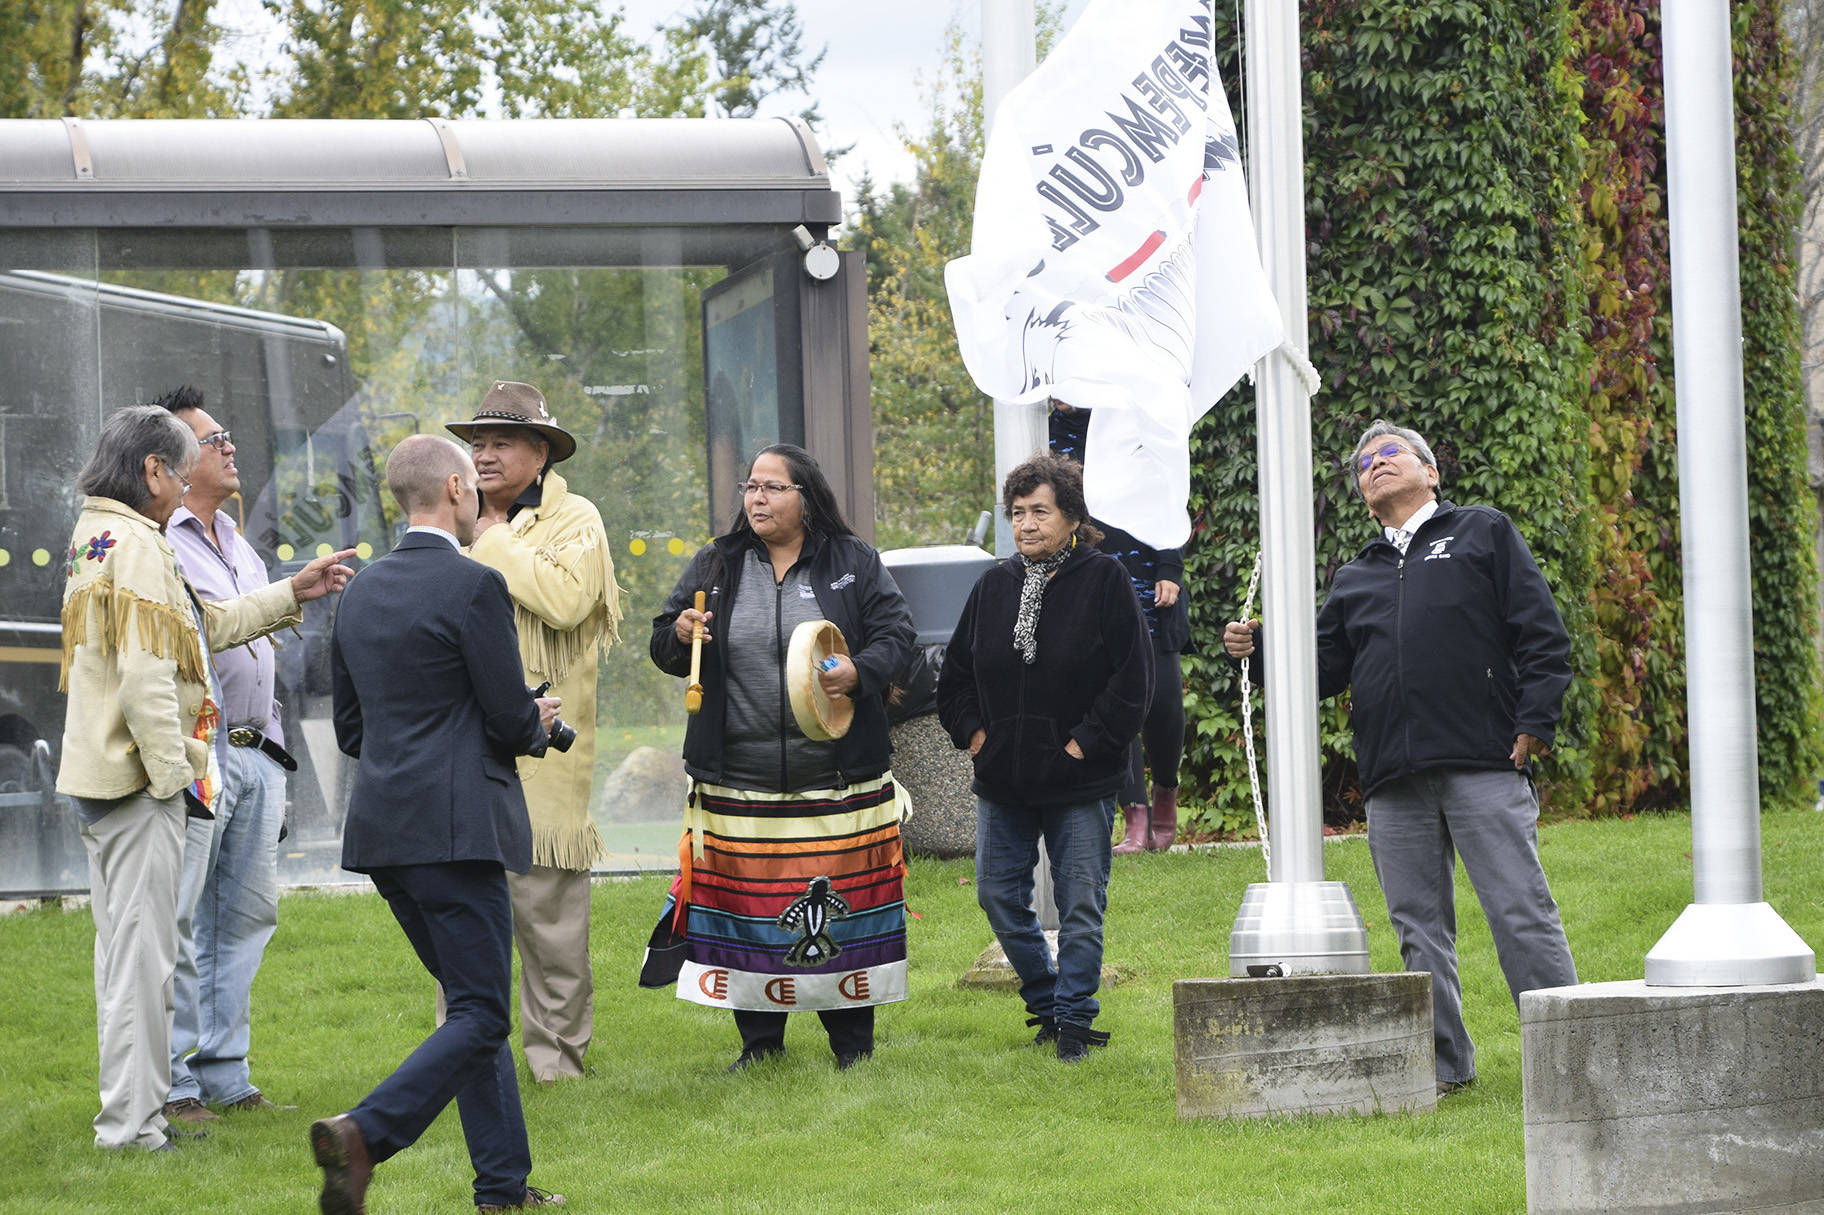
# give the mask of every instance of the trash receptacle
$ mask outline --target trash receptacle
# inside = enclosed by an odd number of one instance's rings
[[[884,551],[881,557],[907,600],[916,632],[916,649],[897,680],[899,699],[888,706],[895,778],[910,796],[915,811],[901,832],[908,850],[943,857],[973,856],[975,847],[975,798],[969,787],[974,773],[967,753],[955,748],[935,717],[936,682],[946,648],[971,589],[982,574],[997,563],[993,556],[975,545],[940,545]]]

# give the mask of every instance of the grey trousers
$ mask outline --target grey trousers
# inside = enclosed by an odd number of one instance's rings
[[[93,1121],[97,1147],[161,1148],[166,1139],[162,1111],[170,1086],[170,1047],[178,937],[178,907],[185,838],[185,811],[181,795],[159,801],[143,793],[112,801],[76,800],[91,876],[91,910],[96,932],[94,954],[101,1110]]]
[[[1367,800],[1368,839],[1374,866],[1399,938],[1405,970],[1432,972],[1436,1074],[1439,1081],[1462,1082],[1475,1076],[1474,1047],[1462,1017],[1462,1000],[1457,968],[1454,892],[1455,856],[1460,854],[1489,924],[1502,970],[1515,1001],[1523,991],[1575,984],[1578,979],[1558,913],[1537,854],[1538,805],[1530,780],[1516,771],[1433,768],[1381,785]]]

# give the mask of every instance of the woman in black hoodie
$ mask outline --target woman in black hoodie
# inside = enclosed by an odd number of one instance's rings
[[[1152,644],[1130,581],[1119,563],[1094,548],[1098,532],[1088,520],[1079,465],[1067,458],[1039,453],[1010,472],[1001,494],[1019,554],[986,572],[972,590],[948,649],[938,688],[939,717],[954,743],[973,755],[978,811],[976,867],[978,898],[1016,974],[1040,1044],[1056,1041],[1059,1059],[1074,1063],[1108,1038],[1091,1027],[1096,1014],[1115,800],[1126,778],[1127,748],[1144,721],[1153,677]],[[1045,839],[1061,923],[1055,965],[1030,902],[1039,839]]]

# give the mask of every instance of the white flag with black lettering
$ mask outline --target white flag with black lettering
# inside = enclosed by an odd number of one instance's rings
[[[999,400],[1023,404],[1053,398],[1093,411],[1085,448],[1085,490],[1090,513],[1156,547],[1175,547],[1188,538],[1189,438],[1193,423],[1284,335],[1280,314],[1259,261],[1239,158],[1237,133],[1213,59],[1213,25],[1208,0],[1093,0],[1046,61],[1007,96],[996,115],[978,183],[971,254],[948,263],[946,281],[963,360],[980,390]]]

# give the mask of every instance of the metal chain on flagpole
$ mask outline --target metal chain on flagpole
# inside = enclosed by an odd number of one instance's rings
[[[1271,881],[1271,852],[1270,835],[1259,772],[1253,726],[1252,701],[1252,683],[1250,677],[1251,656],[1241,659],[1241,688],[1244,744],[1253,804],[1256,815],[1264,863]],[[1246,592],[1241,618],[1244,623],[1252,618],[1254,599],[1258,589],[1262,566],[1262,553],[1258,548]]]

